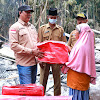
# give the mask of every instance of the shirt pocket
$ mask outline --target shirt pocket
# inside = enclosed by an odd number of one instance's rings
[[[35,28],[31,28],[31,35],[32,39],[37,41],[37,38],[38,34]]]
[[[61,34],[59,33],[55,33],[53,38],[55,39],[53,40],[60,41],[61,41]]]
[[[28,41],[27,31],[24,29],[20,29],[19,32],[19,41],[20,43],[24,43]]]
[[[49,35],[50,37],[49,31],[48,33],[44,33],[43,36],[43,42],[45,40],[49,40]]]

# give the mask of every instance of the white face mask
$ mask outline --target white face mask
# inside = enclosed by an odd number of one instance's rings
[[[51,24],[55,24],[57,21],[57,19],[50,19],[49,17],[49,21]]]

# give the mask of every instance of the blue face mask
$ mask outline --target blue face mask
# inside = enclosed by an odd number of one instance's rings
[[[55,24],[57,20],[58,19],[50,19],[49,17],[49,21],[51,24]]]

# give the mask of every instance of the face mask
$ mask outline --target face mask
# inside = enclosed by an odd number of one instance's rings
[[[58,19],[50,19],[49,17],[49,21],[51,24],[55,24],[57,20]]]

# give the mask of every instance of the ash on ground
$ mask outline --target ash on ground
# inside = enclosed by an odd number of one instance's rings
[[[15,63],[11,61],[1,58],[0,59],[0,94],[2,94],[2,86],[3,86],[7,85],[5,86],[18,85],[19,83],[19,78],[17,68]],[[96,64],[97,75],[96,84],[97,85],[94,85],[90,84],[90,97],[91,99],[89,100],[100,100],[99,97],[100,99],[100,71],[99,73],[100,69],[100,64]],[[62,74],[61,72],[61,96],[68,96],[69,92],[69,89],[66,84],[67,84],[67,74]],[[46,92],[46,96],[54,96],[54,88],[53,90],[54,86],[52,72],[51,70],[49,76],[48,80]],[[40,73],[38,72],[40,72],[39,68],[39,64],[38,66],[38,70],[36,84],[39,84]]]

